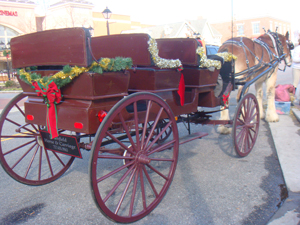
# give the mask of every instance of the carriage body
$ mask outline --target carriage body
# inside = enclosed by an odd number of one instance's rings
[[[52,68],[60,68],[65,65],[88,67],[91,63],[92,56],[97,59],[103,57],[114,58],[119,56],[132,58],[134,66],[126,71],[97,73],[85,72],[61,89],[63,97],[62,103],[57,105],[58,128],[88,134],[95,134],[100,124],[97,115],[102,110],[107,112],[123,97],[136,92],[147,92],[154,93],[163,98],[171,108],[175,116],[196,112],[198,106],[207,107],[214,107],[220,105],[220,99],[216,98],[213,92],[216,85],[219,70],[211,71],[199,67],[200,56],[196,54],[196,50],[199,45],[197,39],[161,39],[157,40],[160,57],[168,59],[180,59],[184,68],[183,73],[186,88],[184,106],[180,106],[180,96],[177,94],[181,73],[175,69],[161,69],[155,66],[148,49],[148,42],[150,38],[147,34],[114,35],[91,38],[91,50],[88,46],[89,36],[85,29],[75,28],[41,32],[32,34],[17,38],[12,41],[12,58],[14,68],[37,66],[36,72],[44,76],[54,75],[57,71]],[[26,122],[46,126],[47,107],[42,97],[37,96],[32,86],[19,79],[23,92],[29,97],[25,105]],[[82,128],[75,128],[74,123],[82,124]],[[49,38],[50,31],[53,38]]]
[[[78,152],[74,154],[47,148],[46,143],[58,141],[67,146],[79,145],[79,149],[92,150],[89,169],[92,195],[100,211],[108,218],[118,222],[134,222],[149,214],[159,203],[166,193],[172,181],[177,163],[179,145],[195,139],[205,137],[207,133],[197,132],[180,141],[177,126],[178,122],[192,122],[206,124],[232,124],[232,121],[211,121],[207,114],[198,111],[198,107],[214,107],[222,105],[221,98],[214,93],[219,75],[229,76],[231,66],[227,63],[223,70],[216,69],[200,68],[200,56],[195,53],[200,43],[195,39],[156,39],[158,55],[168,64],[169,60],[179,59],[184,69],[180,70],[176,67],[167,66],[163,68],[157,66],[149,45],[150,36],[146,34],[126,34],[95,37],[91,37],[87,29],[79,28],[70,28],[57,30],[40,32],[13,38],[11,44],[13,68],[35,67],[34,71],[44,77],[53,76],[66,65],[89,68],[93,61],[102,58],[131,57],[133,66],[124,70],[103,72],[102,74],[87,70],[60,89],[63,97],[56,108],[58,134],[68,140],[75,139],[75,144],[63,143],[64,138],[51,140],[43,135],[46,131],[49,115],[48,116],[49,105],[44,96],[38,96],[32,85],[18,77],[23,93],[13,99],[9,105],[2,111],[0,122],[1,138],[12,138],[25,139],[24,144],[13,147],[0,143],[0,162],[8,174],[18,181],[30,185],[40,185],[48,183],[60,177],[71,165],[75,157],[82,156]],[[245,157],[251,150],[256,140],[258,125],[248,125],[259,117],[256,107],[249,97],[237,110],[238,114],[233,122],[237,128],[234,132],[245,127],[240,122],[240,113],[250,111],[243,119],[252,118],[244,125],[255,131],[251,147],[248,142],[247,152],[240,154]],[[15,107],[25,121],[15,122],[9,117]],[[185,83],[184,98],[179,92],[182,77]],[[6,123],[16,125],[15,134],[10,134],[11,127],[5,128]],[[87,137],[93,140],[85,143],[77,143]],[[25,99],[24,110],[17,105]],[[108,114],[104,117],[98,117],[103,112]],[[15,154],[24,149],[20,156]],[[251,106],[245,110],[244,105]]]

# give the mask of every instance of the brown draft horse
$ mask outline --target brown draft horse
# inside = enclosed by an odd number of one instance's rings
[[[260,117],[269,122],[278,122],[279,118],[275,108],[275,88],[277,76],[279,62],[283,60],[287,66],[291,66],[291,56],[290,52],[293,48],[292,44],[289,40],[289,32],[284,36],[275,32],[268,31],[254,40],[244,37],[238,37],[230,39],[222,44],[218,52],[227,52],[232,53],[238,58],[235,61],[235,76],[236,80],[248,81],[259,75],[264,71],[270,68],[271,63],[278,62],[269,72],[256,81],[255,86],[260,113]],[[263,81],[266,85],[267,103],[266,113],[264,115],[262,102],[263,98]],[[229,120],[229,113],[227,108],[221,112],[220,120]],[[230,129],[222,125],[218,127],[218,131],[223,134],[230,133]],[[239,86],[237,98],[239,100],[241,92],[243,86]]]

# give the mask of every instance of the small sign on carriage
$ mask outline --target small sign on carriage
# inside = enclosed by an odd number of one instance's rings
[[[76,137],[62,134],[59,136],[53,139],[50,138],[50,134],[48,132],[44,131],[40,131],[41,136],[44,144],[45,149],[55,151],[64,154],[72,156],[79,158],[83,158],[82,157],[78,144]]]

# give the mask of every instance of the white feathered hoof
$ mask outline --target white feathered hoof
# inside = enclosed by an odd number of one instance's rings
[[[278,122],[279,121],[279,117],[277,113],[271,113],[267,112],[266,115],[265,120],[268,122]]]
[[[217,131],[218,133],[226,135],[231,133],[232,128],[227,127],[223,125],[219,125],[217,129]]]

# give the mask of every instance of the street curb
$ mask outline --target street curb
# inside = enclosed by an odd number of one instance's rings
[[[298,108],[294,107],[291,109],[293,113],[299,122],[300,122],[300,112]]]
[[[278,130],[276,130],[276,125],[274,124],[270,124],[269,122],[269,125],[274,142],[277,153],[279,160],[280,165],[283,172],[285,182],[287,186],[288,197],[280,207],[277,212],[273,215],[267,224],[268,225],[277,225],[288,224],[295,225],[299,224],[300,220],[299,218],[300,206],[300,193],[291,191],[288,184],[290,183],[290,179],[288,183],[286,182],[288,181],[285,179],[289,178],[284,176],[286,175],[291,176],[291,174],[286,172],[286,167],[285,165],[283,169],[283,165],[281,163],[280,157],[284,157],[282,153],[282,146],[276,146],[276,142],[278,142],[279,141],[274,139],[278,138],[277,139],[282,137],[278,135]],[[300,122],[300,107],[296,105],[291,108],[292,113],[295,115],[296,119]],[[293,155],[293,151],[288,154],[290,157],[294,157],[297,155]],[[282,126],[281,124],[283,130],[285,126],[283,123]]]
[[[13,91],[14,90],[10,91],[0,91],[0,95],[2,92],[2,94],[11,93],[20,93],[24,91],[21,90],[17,91],[19,90]]]

